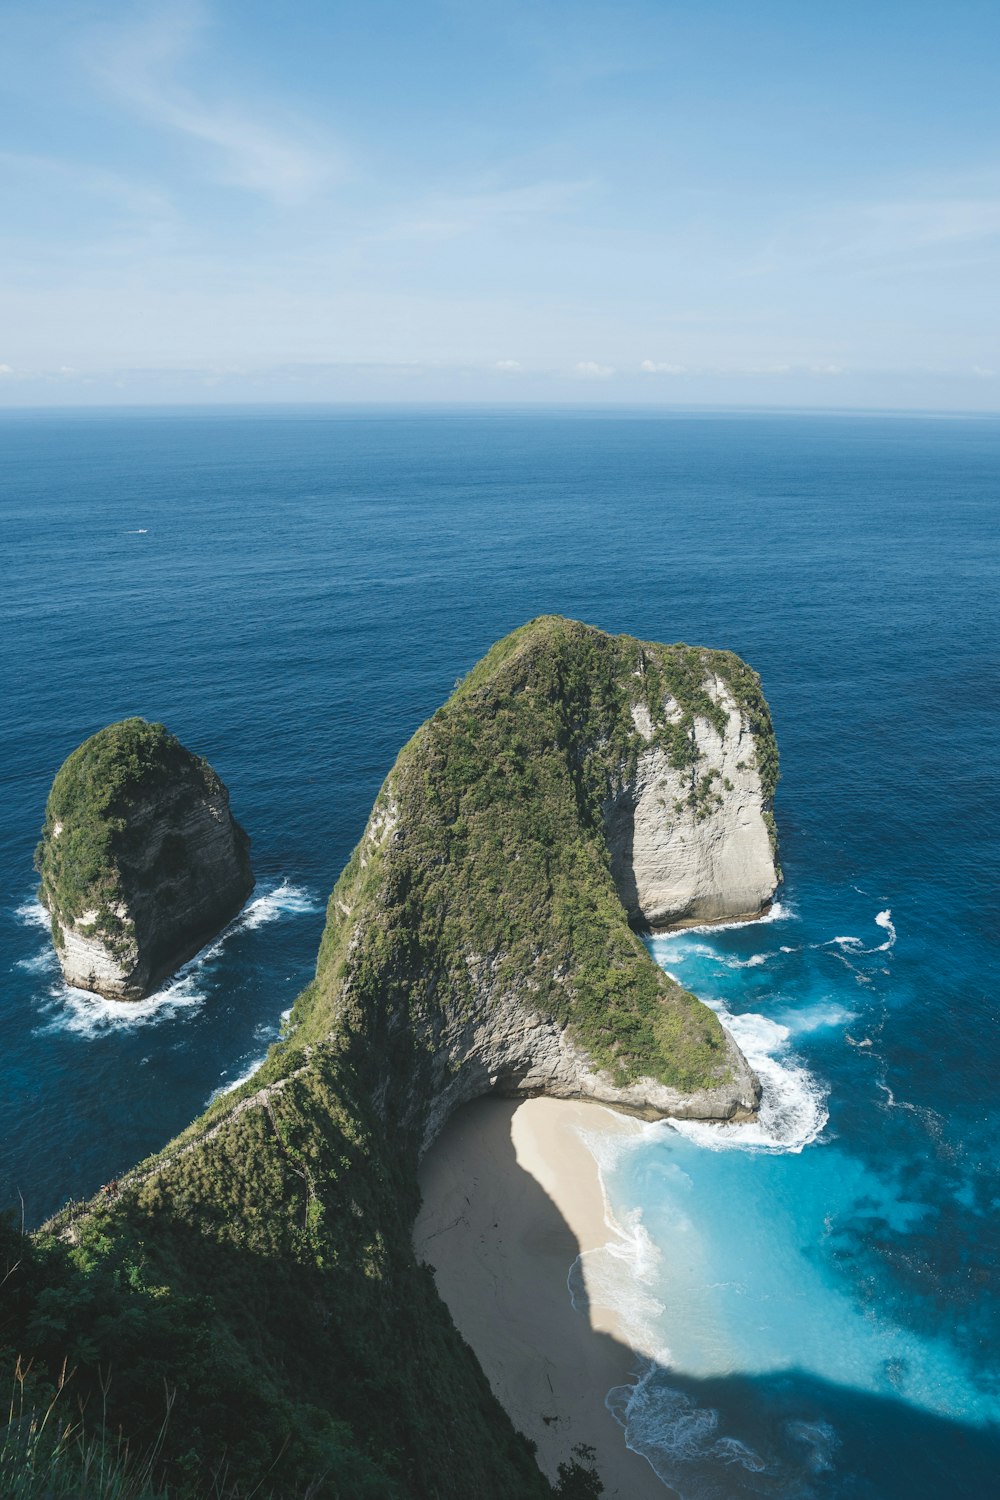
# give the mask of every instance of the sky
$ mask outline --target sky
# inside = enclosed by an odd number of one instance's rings
[[[337,401],[726,405],[1000,411],[1000,6],[991,0],[437,0],[4,0],[0,10],[0,406]]]

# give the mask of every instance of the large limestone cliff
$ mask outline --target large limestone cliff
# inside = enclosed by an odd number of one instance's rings
[[[401,752],[331,898],[315,978],[296,1002],[285,1034],[253,1079],[221,1098],[160,1154],[121,1176],[117,1191],[53,1225],[80,1257],[82,1287],[60,1269],[60,1299],[26,1325],[24,1353],[35,1354],[31,1330],[52,1327],[51,1307],[68,1308],[68,1327],[38,1353],[57,1374],[68,1352],[91,1351],[77,1377],[112,1429],[161,1452],[167,1475],[198,1473],[208,1491],[223,1472],[240,1492],[420,1500],[553,1500],[554,1494],[490,1391],[411,1248],[419,1156],[459,1103],[490,1090],[592,1097],[647,1114],[737,1118],[756,1107],[759,1085],[715,1015],[656,967],[635,928],[649,921],[759,911],[774,887],[769,818],[778,760],[757,676],[730,653],[654,645],[547,616],[499,642]],[[162,1411],[165,1378],[177,1401],[164,1437]],[[96,1373],[112,1364],[128,1378],[98,1387]]]
[[[161,726],[130,718],[99,731],[68,757],[54,781],[36,861],[41,875],[40,898],[50,913],[55,948],[67,983],[125,1002],[141,999],[195,953],[237,913],[253,888],[248,837],[230,813],[228,791],[210,766],[185,748]]]
[[[777,886],[770,813],[777,763],[769,717],[755,674],[730,653],[644,643],[547,616],[500,642],[403,751],[378,800],[361,844],[332,898],[316,984],[357,1037],[359,1062],[386,1117],[415,1130],[425,1148],[456,1106],[490,1089],[591,1098],[645,1114],[733,1120],[755,1111],[760,1087],[736,1045],[711,1011],[658,970],[633,927],[761,914]],[[409,1052],[402,1087],[398,1054]]]

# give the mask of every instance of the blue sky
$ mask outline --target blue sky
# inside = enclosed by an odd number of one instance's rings
[[[0,10],[0,193],[0,403],[327,400],[690,403],[1000,410],[1000,9],[995,0],[816,0],[687,0],[493,0],[172,0],[156,4],[6,0]]]

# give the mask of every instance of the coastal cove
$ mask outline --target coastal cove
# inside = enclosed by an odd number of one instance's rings
[[[997,455],[997,424],[864,419],[689,419],[277,414],[266,416],[5,419],[5,500],[20,562],[4,625],[27,661],[49,642],[44,722],[35,681],[14,677],[6,749],[14,786],[3,851],[10,1002],[5,1011],[4,1203],[25,1189],[32,1223],[157,1147],[259,1058],[312,971],[323,906],[398,747],[491,642],[524,617],[554,609],[641,636],[735,648],[762,673],[784,758],[777,812],[786,885],[764,923],[671,933],[650,943],[659,965],[721,1012],[765,1085],[760,1125],[642,1126],[583,1135],[602,1174],[609,1211],[635,1252],[625,1269],[644,1299],[628,1309],[613,1274],[585,1291],[656,1370],[622,1365],[607,1387],[628,1439],[678,1492],[697,1500],[716,1495],[931,1496],[948,1472],[974,1493],[995,1458],[996,1393],[987,1377],[997,1329],[987,1281],[995,1175],[988,1127],[991,853],[981,809],[994,725],[978,685],[989,678],[990,472]],[[162,719],[217,766],[253,839],[259,892],[207,955],[127,1016],[59,985],[33,908],[30,856],[49,779],[66,752],[100,724],[135,712]],[[61,551],[90,560],[59,599],[42,587]],[[669,532],[670,546],[650,548],[650,531]]]
[[[640,1359],[625,1340],[614,1308],[574,1303],[567,1293],[569,1265],[606,1244],[608,1231],[600,1174],[578,1131],[598,1124],[612,1139],[638,1130],[638,1123],[601,1106],[541,1097],[520,1103],[492,1099],[473,1102],[450,1122],[423,1162],[420,1173],[422,1207],[414,1227],[414,1246],[419,1258],[432,1266],[438,1289],[514,1424],[537,1444],[542,1469],[555,1481],[560,1461],[567,1464],[581,1445],[591,1450],[609,1500],[655,1500],[666,1493],[647,1462],[624,1446],[621,1429],[605,1405],[606,1391],[629,1382]]]

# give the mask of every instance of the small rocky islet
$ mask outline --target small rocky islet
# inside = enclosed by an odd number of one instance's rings
[[[77,1378],[85,1395],[108,1365],[128,1374],[105,1393],[108,1424],[141,1451],[154,1445],[178,1494],[201,1496],[223,1469],[240,1493],[262,1486],[278,1495],[322,1494],[428,1500],[477,1494],[508,1500],[556,1494],[493,1394],[411,1246],[419,1161],[457,1107],[485,1093],[595,1098],[647,1116],[744,1119],[758,1107],[761,1086],[714,1013],[652,962],[640,930],[761,915],[780,880],[771,810],[779,759],[758,676],[731,652],[649,643],[546,615],[499,642],[401,751],[331,897],[314,980],[297,999],[286,1032],[252,1080],[217,1100],[173,1142],[119,1179],[114,1192],[57,1214],[17,1264],[16,1351],[55,1378],[71,1344],[91,1351]],[[87,742],[56,778],[40,854],[43,897],[63,935],[96,907],[90,882],[69,883],[66,836],[76,802],[103,804],[99,872],[129,829],[102,753],[124,735],[174,767],[185,752],[158,727],[127,720]],[[213,826],[229,808],[215,775],[193,756],[181,779],[214,805]],[[232,835],[232,902],[250,879],[244,836]],[[130,800],[148,832],[162,826],[152,798]],[[594,1493],[574,1462],[559,1493]],[[34,1313],[55,1298],[67,1311],[58,1326]],[[174,1392],[171,1422],[163,1434],[164,1379]],[[134,984],[137,960],[130,956],[120,971]],[[164,944],[148,972],[168,961]]]
[[[124,1002],[141,1000],[209,941],[238,913],[255,885],[249,858],[250,839],[230,811],[228,790],[208,762],[184,747],[164,726],[135,716],[109,725],[88,739],[67,758],[54,779],[35,862],[41,878],[39,899],[49,914],[55,950],[67,984]]]

